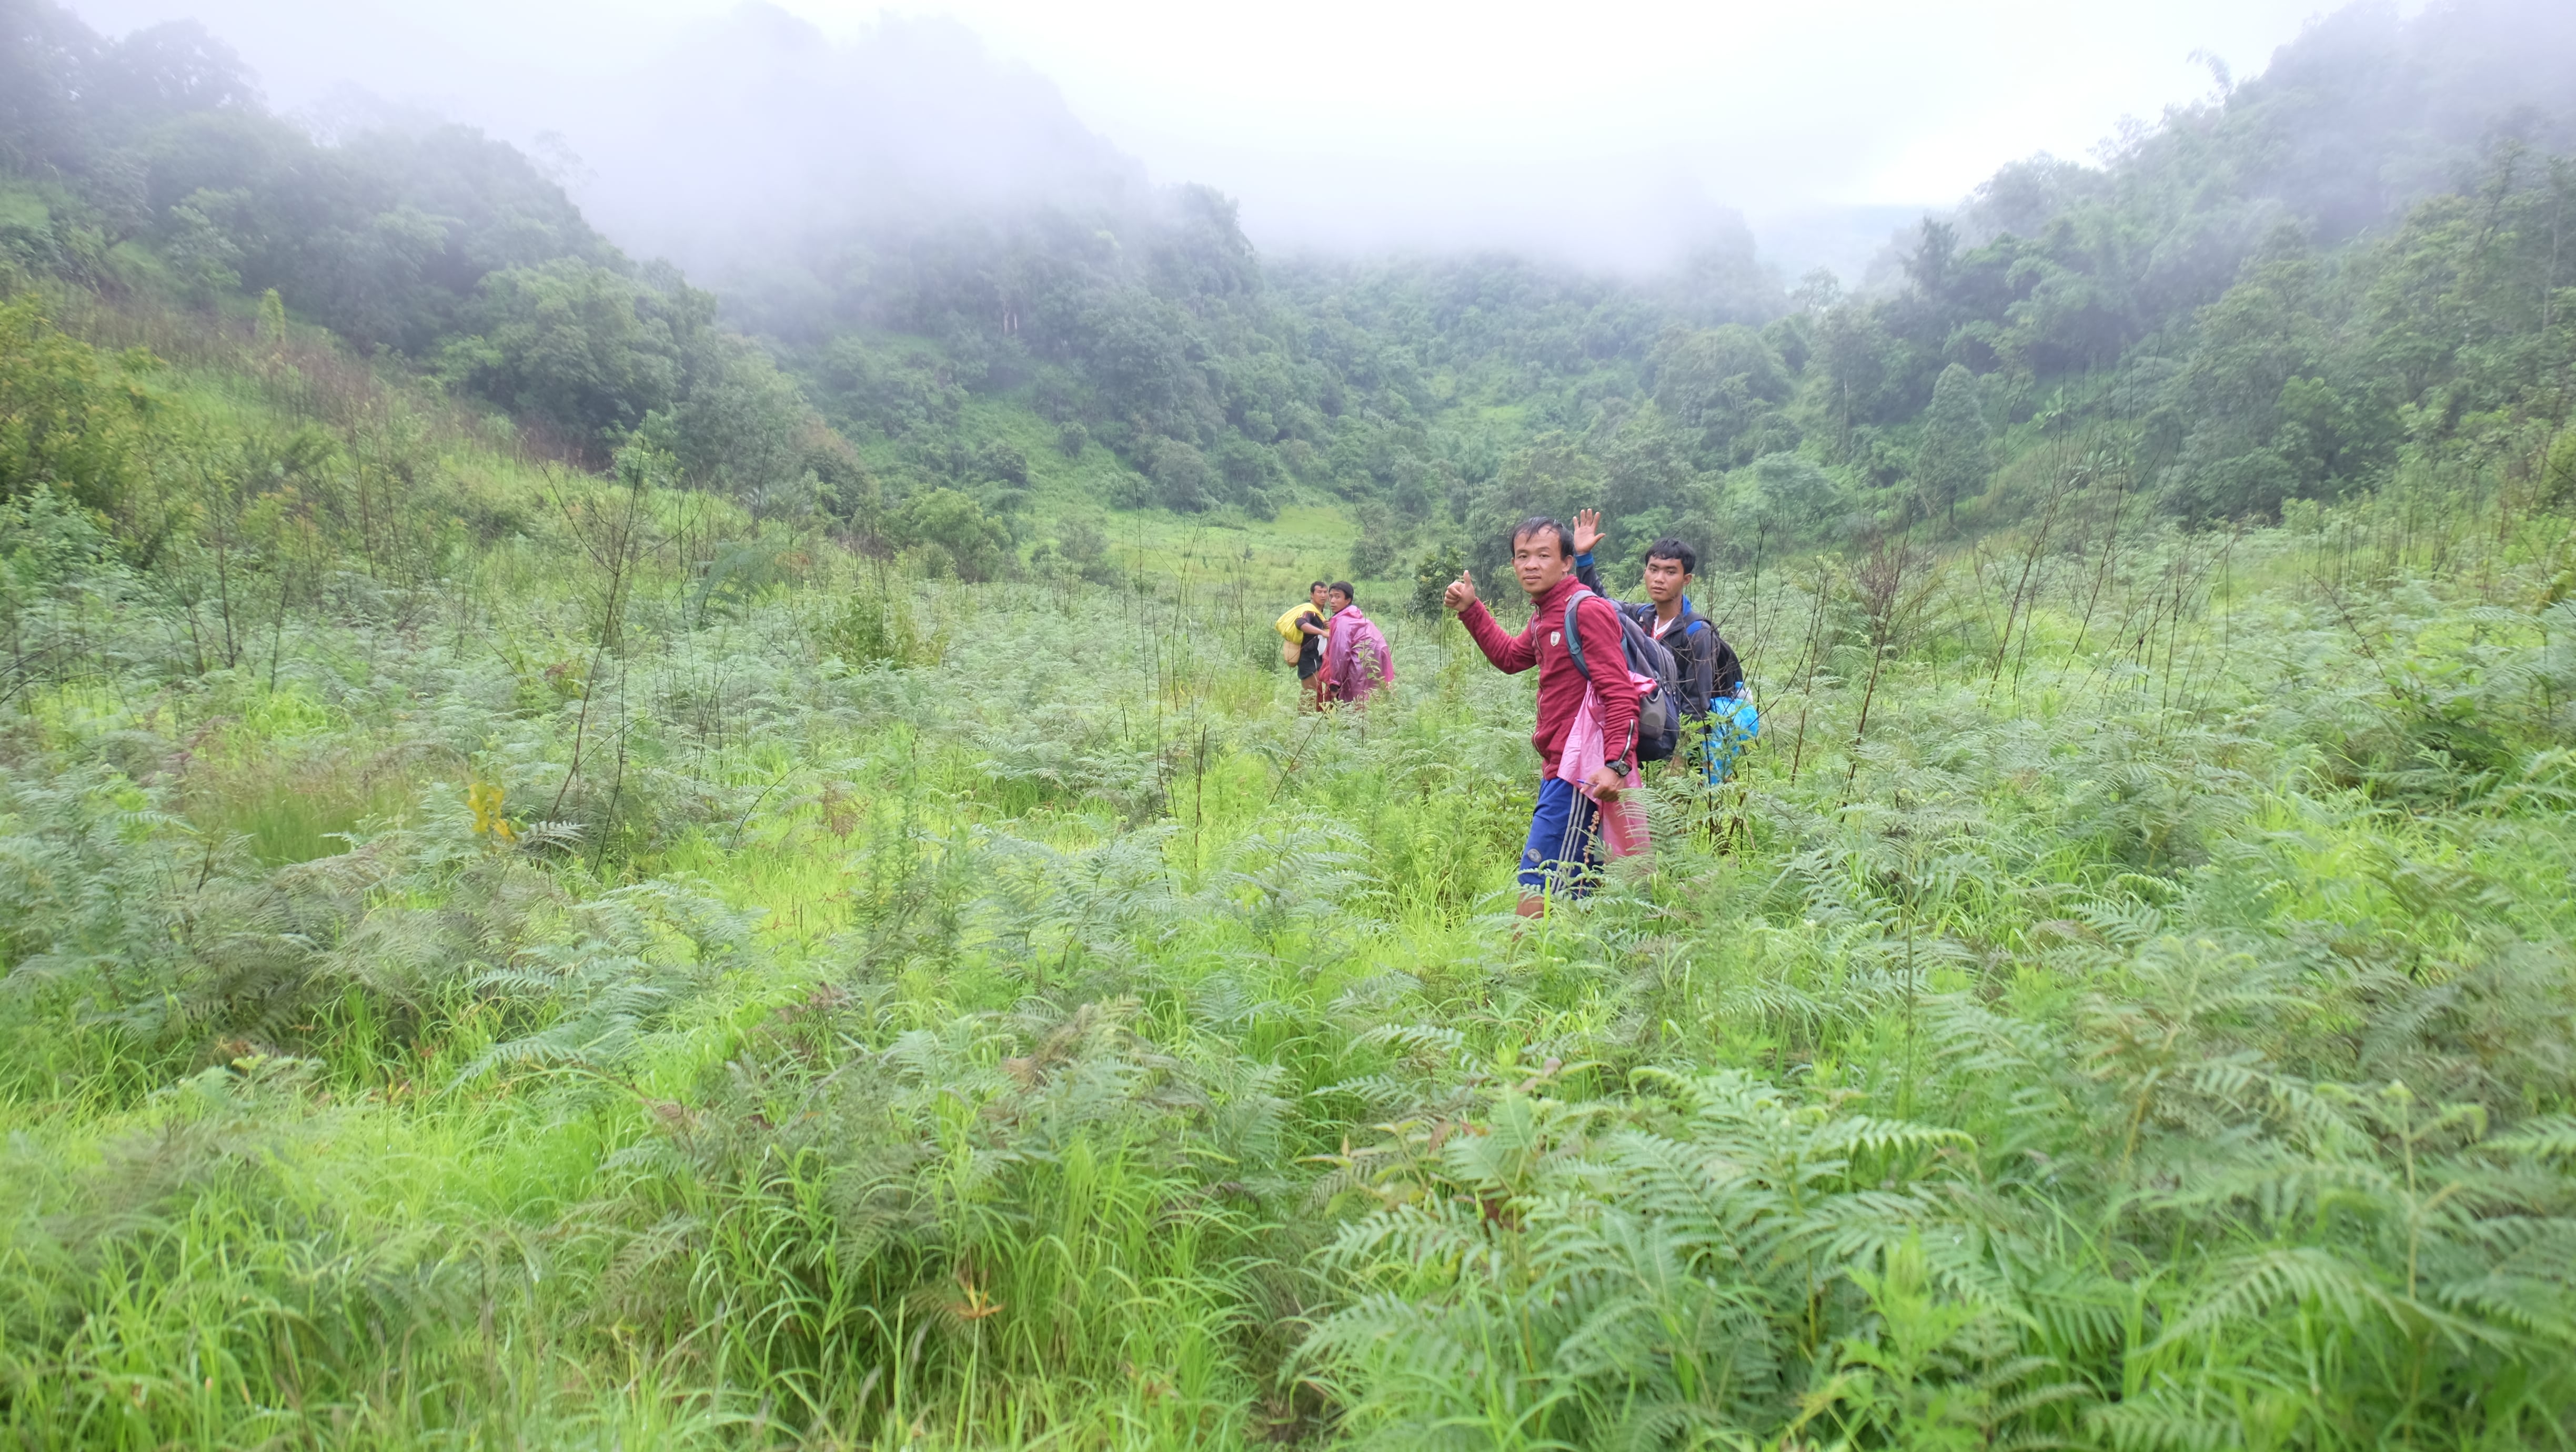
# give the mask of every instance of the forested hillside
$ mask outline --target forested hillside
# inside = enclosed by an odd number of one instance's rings
[[[962,178],[943,212],[914,185],[875,217],[778,201],[767,245],[735,237],[723,247],[724,302],[609,246],[523,155],[460,128],[366,133],[326,147],[263,112],[250,79],[217,40],[178,26],[106,42],[43,3],[13,8],[10,256],[23,272],[210,306],[276,289],[285,310],[504,413],[535,445],[595,463],[643,428],[691,480],[780,511],[819,511],[852,535],[1007,573],[1069,512],[1142,507],[1260,519],[1298,498],[1384,512],[1359,572],[1392,579],[1447,547],[1490,559],[1492,524],[1533,500],[1608,499],[1635,549],[1666,521],[1722,543],[1728,559],[1850,541],[1928,517],[1973,532],[2041,509],[2046,491],[2013,464],[2070,434],[2132,455],[2156,509],[2191,522],[2274,518],[2287,498],[2328,499],[2383,478],[2406,446],[2445,448],[2516,416],[2555,417],[2563,219],[2575,98],[2561,68],[2520,64],[2523,53],[2576,54],[2568,23],[2489,4],[2444,5],[2405,23],[2363,8],[2316,25],[2263,75],[2128,137],[2100,168],[2042,158],[2006,168],[1957,211],[1899,240],[1902,283],[1886,293],[1770,274],[1739,230],[1656,279],[1595,278],[1508,257],[1361,263],[1260,257],[1222,197],[1194,187],[1154,193],[1030,89],[943,34],[897,29],[838,60],[817,35],[771,40],[856,101],[773,103],[725,135],[801,157],[819,126],[881,124],[867,83],[922,65],[995,108],[1028,112],[1050,182]],[[903,162],[843,160],[854,193],[876,195]],[[943,489],[964,497],[945,509],[903,505]]]
[[[1716,235],[1661,276],[1611,277],[1519,257],[1267,257],[1212,190],[1151,187],[1050,98],[947,32],[902,31],[797,62],[818,87],[887,76],[1019,119],[1036,150],[960,177],[854,147],[851,176],[905,181],[902,207],[812,209],[679,268],[629,256],[527,155],[462,127],[312,135],[273,114],[220,40],[185,25],[107,39],[43,0],[0,0],[0,1418],[25,1446],[1936,1448],[2515,1448],[2576,1442],[2576,238],[2576,17],[2476,4],[2330,16],[2254,76],[2123,138],[2098,166],[2030,160],[1894,241],[1887,285],[1774,275],[1743,234]],[[1498,676],[1432,606],[1469,562],[1495,597],[1508,520],[1602,507],[1614,586],[1667,528],[1701,542],[1696,599],[1739,650],[1766,726],[1725,784],[1657,776],[1653,855],[1533,923],[1511,915],[1532,784],[1529,678]],[[1302,712],[1270,622],[1318,574],[1355,576],[1399,673],[1366,711]],[[781,99],[746,122],[867,121],[911,91]]]

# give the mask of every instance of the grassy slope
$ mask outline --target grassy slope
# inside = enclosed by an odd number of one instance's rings
[[[2564,520],[2391,499],[2232,541],[2111,534],[2097,495],[2050,549],[1914,561],[1873,600],[1869,572],[1806,562],[1710,590],[1765,695],[1768,735],[1724,794],[1661,798],[1657,871],[1525,932],[1502,916],[1529,788],[1528,683],[1494,677],[1448,627],[1392,619],[1401,684],[1363,719],[1299,717],[1266,625],[1348,540],[1335,512],[1305,506],[1266,526],[1118,515],[1132,587],[909,585],[812,539],[772,537],[778,571],[739,600],[702,601],[676,566],[749,522],[665,495],[617,649],[597,645],[602,578],[573,538],[618,496],[451,434],[440,476],[516,520],[420,598],[348,591],[288,618],[277,654],[189,678],[151,664],[168,622],[140,604],[93,626],[133,652],[15,704],[0,798],[12,903],[56,947],[6,998],[0,1420],[32,1443],[420,1445],[1207,1445],[1279,1436],[1496,1446],[1609,1440],[1628,1418],[1877,1444],[2025,1434],[2099,1440],[2509,1444],[2566,1425],[2568,1008],[2563,625],[2535,613],[2566,548]],[[274,394],[215,372],[166,379],[172,407],[256,422]],[[918,644],[893,663],[848,659],[859,604]],[[542,827],[556,813],[618,823],[614,855]],[[510,833],[475,819],[470,783],[500,786]],[[1034,440],[1044,500],[1080,487]]]

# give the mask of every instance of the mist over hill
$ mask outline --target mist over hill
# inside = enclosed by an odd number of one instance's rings
[[[566,116],[560,131],[586,171],[575,190],[586,211],[633,252],[669,257],[709,280],[830,244],[852,233],[883,234],[933,226],[959,215],[1005,215],[1036,207],[1116,211],[1144,206],[1150,198],[1145,169],[1078,121],[1044,77],[998,59],[963,25],[940,19],[888,19],[851,44],[834,44],[816,27],[772,6],[755,4],[692,27],[684,42],[650,67],[618,80]]]
[[[2540,208],[2560,175],[2538,160],[2569,141],[2576,19],[2503,0],[2460,0],[2407,17],[2365,5],[2320,20],[2258,73],[2121,136],[2090,163],[2040,157],[2006,166],[1945,215],[1822,215],[1771,233],[1784,249],[1868,260],[1854,277],[1791,276],[1742,219],[1676,186],[1691,242],[1663,266],[1624,274],[1491,247],[1376,257],[1267,250],[1234,199],[1207,187],[1161,185],[1076,116],[1052,84],[948,21],[885,21],[843,42],[765,5],[707,22],[662,58],[526,100],[528,122],[560,122],[534,155],[398,108],[350,108],[316,140],[271,114],[221,38],[180,25],[103,38],[39,0],[13,0],[13,155],[44,218],[16,245],[26,264],[112,286],[158,278],[203,307],[264,289],[363,348],[393,349],[461,391],[598,458],[650,426],[696,476],[777,501],[822,500],[853,530],[887,530],[908,500],[945,490],[976,502],[967,535],[1030,530],[1031,446],[1060,453],[1099,504],[1264,514],[1299,496],[1361,501],[1407,522],[1384,536],[1400,551],[1475,544],[1516,499],[1603,489],[1724,539],[1791,517],[1802,540],[1885,527],[1976,493],[1985,472],[1923,484],[1939,380],[1953,374],[1946,427],[1996,439],[2044,415],[2134,435],[2163,494],[2184,514],[2270,513],[2285,499],[2358,487],[2393,463],[2402,408],[2470,409],[2442,367],[2391,370],[2385,350],[2418,320],[2367,303],[2368,279],[2410,245],[2388,230],[2469,193]],[[2321,281],[2295,291],[2297,354],[2263,363],[2245,401],[2192,381],[2218,365],[2202,310],[2303,254]],[[2478,384],[2486,408],[2538,384],[2528,361]],[[2462,338],[2440,345],[2462,366],[2492,362]]]
[[[720,290],[730,281],[814,269],[852,239],[918,234],[963,217],[1005,219],[1039,209],[1123,217],[1150,212],[1155,188],[1201,178],[1159,177],[1084,122],[1048,77],[998,55],[966,26],[947,19],[887,19],[842,41],[768,3],[698,22],[657,61],[566,87],[550,110],[532,103],[516,123],[562,141],[575,195],[603,231],[640,256],[668,256]],[[2331,242],[2459,182],[2492,140],[2510,134],[2541,150],[2563,149],[2576,95],[2569,67],[2530,60],[2576,53],[2575,13],[2556,7],[2477,0],[2403,17],[2391,7],[2356,4],[2317,22],[2261,70],[2241,79],[2218,67],[2216,101],[2184,106],[2105,140],[2089,160],[2039,156],[2008,167],[1956,207],[1965,240],[2035,233],[2068,207],[2116,188],[2121,159],[2213,162],[2193,185],[2241,211],[2303,220]],[[1740,245],[1747,219],[1692,180],[1682,162],[1625,161],[1423,164],[1416,187],[1556,199],[1532,216],[1461,203],[1452,221],[1426,227],[1382,179],[1289,169],[1300,205],[1342,216],[1328,229],[1262,222],[1284,216],[1275,198],[1245,214],[1247,239],[1266,252],[1358,255],[1520,252],[1548,265],[1613,265],[1631,277],[1669,270],[1687,253]],[[1892,285],[1919,207],[1805,205],[1753,219],[1762,256],[1785,278],[1826,266],[1848,287]],[[1593,235],[1612,217],[1634,221],[1616,246]]]

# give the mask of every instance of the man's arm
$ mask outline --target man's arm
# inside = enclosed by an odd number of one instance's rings
[[[1613,763],[1633,765],[1638,705],[1637,691],[1626,687],[1627,669],[1621,624],[1613,610],[1584,610],[1578,605],[1575,621],[1600,705],[1600,724],[1605,745]]]
[[[1506,633],[1480,599],[1471,599],[1459,610],[1459,619],[1484,655],[1495,668],[1507,674],[1515,674],[1531,669],[1537,662],[1535,621],[1517,638]]]
[[[1587,552],[1576,556],[1576,571],[1578,582],[1651,630],[1655,616],[1655,606],[1650,602],[1627,602],[1612,597],[1601,587],[1593,557]]]
[[[1624,613],[1652,629],[1656,608],[1652,602],[1627,602],[1611,596],[1601,584],[1591,547],[1603,536],[1597,525],[1598,511],[1585,511],[1578,514],[1575,532],[1577,551],[1574,562],[1578,583],[1607,600]]]
[[[1590,509],[1577,512],[1571,531],[1576,551],[1574,559],[1576,576],[1581,585],[1606,599],[1611,598],[1601,584],[1592,551],[1604,535],[1599,522],[1599,510]],[[1627,607],[1614,599],[1612,603]]]

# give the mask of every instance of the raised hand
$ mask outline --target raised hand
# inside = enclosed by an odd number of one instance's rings
[[[1462,612],[1466,606],[1477,598],[1471,570],[1463,571],[1461,576],[1447,586],[1444,592],[1444,603],[1451,612]]]
[[[1590,553],[1604,535],[1599,522],[1601,517],[1599,509],[1586,509],[1577,512],[1573,518],[1572,533],[1576,555]]]

